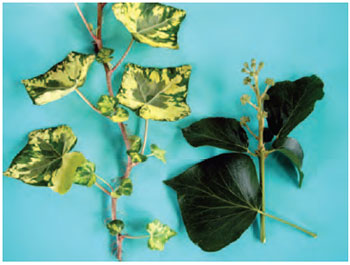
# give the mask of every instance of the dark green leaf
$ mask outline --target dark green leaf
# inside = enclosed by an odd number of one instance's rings
[[[192,146],[197,147],[199,146],[208,145],[225,149],[232,151],[246,152],[249,144],[247,135],[244,129],[241,127],[240,122],[235,119],[229,118],[215,117],[213,118],[206,118],[196,122],[186,128],[182,129],[183,134],[186,139]]]
[[[299,187],[301,187],[303,182],[304,174],[301,169],[304,155],[303,151],[301,146],[296,139],[287,137],[278,142],[274,142],[273,147],[279,152],[286,156],[293,164],[297,169],[299,173]]]
[[[268,114],[267,121],[270,129],[277,137],[277,141],[284,138],[301,122],[313,111],[316,101],[321,99],[324,95],[323,88],[324,85],[321,79],[314,75],[308,77],[304,77],[293,82],[289,81],[278,82],[268,90],[269,100],[265,101],[264,107]]]
[[[274,136],[274,135],[271,130],[267,127],[265,127],[263,133],[263,139],[264,143],[271,142]]]
[[[178,200],[185,226],[191,240],[201,248],[206,251],[216,251],[221,249],[239,238],[244,231],[251,225],[255,218],[261,202],[261,194],[254,164],[250,157],[246,155],[237,153],[231,153],[229,154],[223,154],[203,161],[188,169],[183,173],[172,179],[165,181],[165,183],[174,189],[177,193]]]

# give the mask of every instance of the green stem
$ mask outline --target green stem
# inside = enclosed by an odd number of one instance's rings
[[[262,194],[262,198],[261,205],[262,212],[265,212],[265,156],[264,154],[260,154],[259,156],[259,160],[260,180],[260,185]],[[267,242],[266,241],[265,222],[265,216],[264,214],[260,214],[260,241],[263,243]]]
[[[301,227],[290,222],[280,218],[267,213],[259,210],[257,210],[258,213],[264,216],[270,217],[271,218],[288,225],[297,229],[315,238],[317,238],[317,234],[307,230]]]
[[[113,187],[105,180],[101,177],[100,177],[97,175],[95,175],[96,177],[108,186],[111,190],[112,191],[113,191]]]

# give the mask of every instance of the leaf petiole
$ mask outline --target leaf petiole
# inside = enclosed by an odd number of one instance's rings
[[[128,239],[141,239],[150,237],[150,235],[137,236],[123,235],[121,236]]]
[[[315,238],[317,238],[317,234],[307,230],[301,227],[290,222],[280,218],[267,213],[260,210],[257,210],[258,213],[265,216],[269,217],[283,223],[293,227],[311,236]]]
[[[97,174],[96,177],[104,183],[113,191],[113,187],[105,180],[101,177],[100,178]]]

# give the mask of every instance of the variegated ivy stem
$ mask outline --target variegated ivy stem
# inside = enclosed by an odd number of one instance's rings
[[[141,154],[145,154],[144,153],[146,145],[148,132],[148,128],[149,120],[147,119],[146,118],[145,123],[144,138],[142,147],[141,152]]]
[[[260,185],[262,194],[262,198],[260,216],[260,241],[264,243],[266,242],[265,221],[265,166],[265,160],[270,152],[265,149],[263,133],[264,133],[264,129],[265,119],[267,117],[267,113],[264,110],[264,101],[266,98],[266,94],[268,89],[270,85],[273,85],[273,80],[268,78],[265,82],[267,85],[263,93],[260,93],[259,84],[259,74],[264,64],[260,62],[257,68],[255,59],[251,60],[250,68],[248,62],[244,63],[244,67],[241,71],[250,75],[244,79],[244,84],[248,85],[251,87],[255,94],[257,102],[257,105],[256,105],[250,101],[250,96],[244,94],[241,99],[242,104],[250,104],[253,108],[257,110],[258,128],[258,135],[256,136],[250,129],[246,123],[250,121],[246,119],[241,120],[242,125],[246,127],[249,132],[258,140],[258,149],[254,152],[258,155],[259,161],[259,167]],[[251,82],[253,77],[254,83]]]
[[[90,28],[88,23],[80,9],[77,3],[75,5],[81,17],[91,36],[95,42],[95,48],[97,52],[103,48],[102,35],[102,31],[103,9],[106,3],[97,3],[97,31],[95,35]],[[111,79],[114,72],[121,64],[126,57],[130,50],[135,39],[132,39],[129,44],[125,52],[117,63],[114,67],[110,68],[108,64],[106,63],[103,64],[105,72],[108,91],[110,96],[114,96],[112,84]],[[116,236],[117,252],[117,256],[118,260],[122,261],[122,243],[125,238],[136,239],[140,237],[125,236],[127,235],[117,234]],[[128,135],[124,124],[122,123],[118,123],[122,136],[124,142],[127,150],[130,148],[130,143],[128,139]],[[117,198],[111,197],[111,214],[112,220],[117,220]],[[136,164],[132,163],[131,159],[128,155],[128,160],[126,168],[124,174],[121,178],[123,179],[128,178],[130,174],[132,169]],[[81,92],[77,89],[76,91],[81,98],[95,111],[100,114],[102,114]],[[148,122],[146,119],[145,136],[144,141],[142,149],[142,154],[144,152],[146,140],[147,138]],[[110,196],[112,194],[97,183],[96,186]],[[107,186],[111,187],[110,185]]]

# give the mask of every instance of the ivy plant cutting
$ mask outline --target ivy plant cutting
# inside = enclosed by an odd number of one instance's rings
[[[239,121],[233,118],[214,117],[202,119],[183,129],[183,135],[189,144],[195,147],[204,146],[211,146],[231,151],[205,160],[195,165],[176,177],[164,182],[177,192],[178,201],[185,226],[190,239],[202,249],[206,251],[218,251],[238,239],[255,220],[257,215],[260,214],[260,241],[265,243],[266,239],[265,226],[265,217],[273,218],[278,221],[291,226],[315,238],[317,234],[283,219],[270,214],[266,211],[265,198],[265,161],[272,153],[277,152],[289,159],[299,173],[299,187],[302,186],[304,175],[301,168],[304,154],[301,146],[297,140],[288,136],[293,129],[300,123],[313,111],[316,101],[322,99],[324,95],[323,89],[324,85],[320,78],[314,75],[301,78],[295,81],[284,81],[275,83],[273,79],[267,77],[264,90],[259,88],[259,75],[264,63],[257,64],[253,58],[251,64],[245,63],[242,72],[248,75],[243,82],[250,87],[256,98],[254,102],[249,94],[243,95],[240,100],[243,105],[248,104],[257,111],[258,133],[254,133],[249,124],[251,118],[243,116]],[[258,142],[256,151],[252,151],[249,147],[247,131]],[[259,181],[255,165],[251,157],[257,157],[259,168]],[[269,125],[265,128],[265,119]]]
[[[59,99],[73,92],[77,93],[94,111],[119,126],[126,149],[127,164],[123,175],[115,182],[110,182],[95,173],[95,164],[87,159],[83,154],[77,151],[72,151],[78,139],[68,125],[61,125],[56,127],[36,130],[29,133],[28,142],[13,160],[4,175],[34,186],[47,187],[60,194],[64,194],[69,191],[73,184],[83,185],[87,187],[95,186],[105,193],[111,200],[111,220],[105,225],[114,239],[112,249],[118,259],[122,261],[122,244],[124,239],[133,239],[148,238],[148,247],[153,250],[163,250],[165,243],[177,233],[167,225],[155,220],[147,225],[143,234],[139,235],[128,235],[127,230],[127,224],[117,218],[117,200],[132,194],[133,186],[130,176],[132,169],[152,156],[165,162],[165,152],[154,143],[149,146],[150,153],[146,155],[149,120],[164,121],[175,121],[190,115],[190,109],[186,102],[191,66],[187,65],[165,68],[145,67],[130,63],[126,65],[119,90],[117,94],[112,86],[112,77],[127,55],[135,42],[146,44],[155,47],[178,49],[177,35],[181,23],[187,14],[184,10],[165,5],[153,3],[117,3],[111,6],[115,16],[127,29],[131,34],[131,40],[125,52],[118,62],[112,64],[114,49],[103,46],[102,31],[103,12],[107,3],[97,3],[97,28],[88,23],[77,3],[75,6],[93,41],[94,52],[87,54],[72,51],[63,60],[52,67],[46,73],[22,81],[30,97],[35,105],[43,105]],[[93,62],[98,62],[104,67],[108,93],[100,96],[96,104],[91,103],[80,89],[84,84],[90,67]],[[129,117],[129,112],[126,107],[145,121],[143,138],[129,133],[125,123]]]

